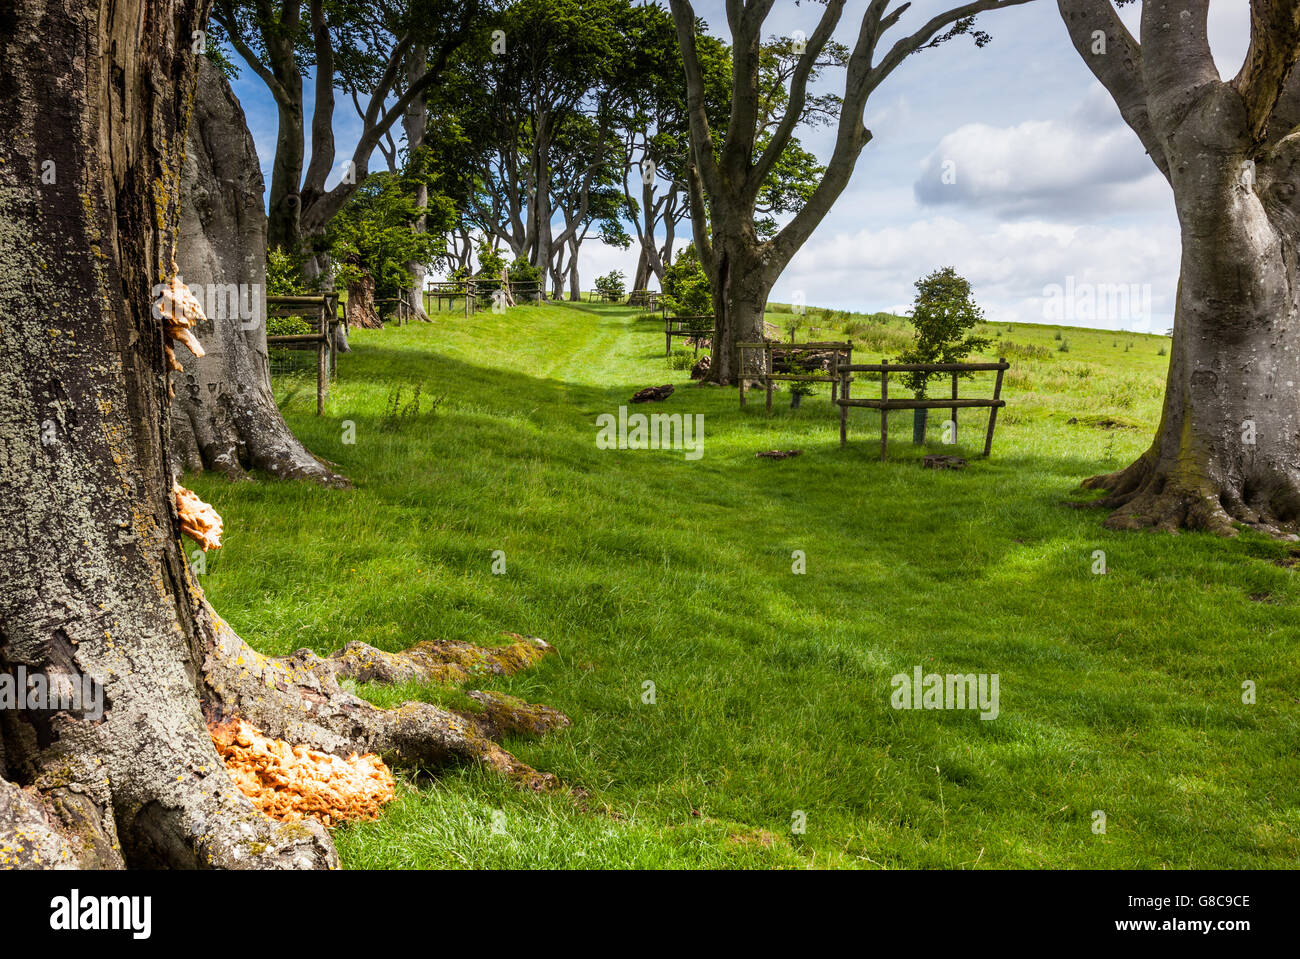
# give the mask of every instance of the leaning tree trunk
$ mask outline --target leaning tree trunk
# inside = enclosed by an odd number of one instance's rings
[[[640,245],[637,265],[632,286],[632,290],[639,290],[648,288],[648,283],[651,273],[646,245],[653,242],[653,237],[647,237]]]
[[[1252,0],[1251,43],[1243,70],[1231,81],[1222,81],[1207,39],[1208,0],[1144,0],[1140,44],[1130,35],[1108,1],[1057,0],[1076,50],[1115,99],[1121,112],[1172,187],[1181,229],[1181,268],[1162,420],[1150,449],[1125,470],[1087,480],[1084,485],[1109,491],[1099,504],[1116,509],[1106,522],[1113,527],[1193,528],[1234,536],[1240,524],[1279,536],[1300,532],[1300,209],[1300,70],[1300,18],[1292,1]]]
[[[232,479],[248,479],[247,469],[259,469],[281,479],[310,479],[336,487],[347,482],[314,457],[291,432],[274,401],[266,340],[265,281],[267,219],[263,207],[263,183],[255,148],[240,106],[222,72],[206,62],[201,68],[181,174],[180,213],[177,265],[187,287],[205,294],[207,320],[195,328],[206,355],[196,358],[185,348],[177,352],[183,369],[174,380],[176,400],[172,407],[172,438],[177,470],[212,470]]]
[[[264,658],[245,645],[208,606],[182,551],[180,533],[204,513],[172,488],[169,458],[169,363],[175,342],[190,335],[184,316],[166,299],[155,312],[155,285],[173,280],[181,156],[197,65],[189,47],[206,5],[188,0],[118,0],[97,4],[24,1],[0,18],[5,93],[0,102],[0,511],[0,670],[40,675],[63,692],[85,685],[103,692],[61,710],[33,703],[0,712],[0,838],[10,866],[331,867],[339,861],[325,829],[313,821],[282,823],[266,817],[240,792],[214,748],[207,722],[246,717],[266,734],[337,754],[366,750],[424,765],[460,759],[478,761],[529,787],[545,787],[554,781],[511,759],[491,739],[516,731],[541,732],[565,722],[559,714],[480,693],[483,712],[453,714],[424,703],[381,711],[345,691],[342,680],[452,679],[522,668],[547,651],[544,643],[522,639],[494,653],[428,642],[408,654],[384,654],[357,644],[327,660],[304,651],[285,661]]]
[[[569,300],[573,302],[581,302],[581,291],[579,271],[579,247],[575,241],[570,240],[570,257],[568,269],[569,277]]]

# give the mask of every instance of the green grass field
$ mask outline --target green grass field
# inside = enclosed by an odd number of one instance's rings
[[[522,793],[473,768],[402,777],[398,799],[380,820],[334,831],[346,867],[1287,867],[1300,857],[1299,675],[1294,624],[1299,592],[1287,545],[1244,534],[1238,539],[1107,532],[1098,511],[1074,508],[1082,478],[1126,464],[1146,446],[1159,415],[1166,338],[1039,326],[989,327],[1011,364],[991,460],[978,460],[985,415],[964,410],[957,452],[973,458],[964,472],[922,470],[907,410],[891,418],[891,461],[880,463],[878,414],[854,410],[846,449],[824,385],[793,414],[783,393],[770,420],[759,401],[740,411],[735,390],[697,387],[664,360],[661,326],[624,307],[535,306],[354,334],[323,418],[314,416],[314,389],[285,378],[276,387],[296,434],[356,482],[346,493],[275,481],[232,485],[206,475],[187,481],[225,517],[226,539],[201,581],[214,605],[257,649],[276,655],[306,646],[324,654],[355,638],[392,651],[435,637],[494,644],[503,630],[542,636],[558,648],[540,667],[494,686],[565,711],[574,725],[544,740],[509,740],[511,752],[587,795]],[[678,390],[655,411],[704,414],[705,454],[596,448],[597,415],[616,412],[638,388],[671,381]],[[893,710],[890,678],[919,666],[933,673],[998,673],[1001,714],[990,722],[967,710]],[[850,320],[862,363],[890,355],[906,333],[901,321],[874,322]],[[414,697],[454,702],[456,692],[412,686],[364,691],[383,706]],[[419,387],[422,412],[386,418],[396,390],[404,407]],[[770,449],[802,448],[803,456],[776,462],[754,457]],[[932,416],[930,452],[955,452],[942,444]],[[506,574],[492,574],[494,550],[505,551]],[[992,388],[988,377],[963,386],[973,396]],[[1257,703],[1243,704],[1243,682],[1256,683]],[[1106,574],[1094,574],[1094,550],[1105,551]],[[806,555],[806,573],[792,573],[794,550]],[[355,444],[344,444],[344,421],[355,423]],[[645,682],[655,683],[655,703],[642,703]],[[843,335],[829,326],[799,338]]]

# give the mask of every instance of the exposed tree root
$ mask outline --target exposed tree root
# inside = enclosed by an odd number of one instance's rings
[[[480,676],[506,675],[530,666],[551,649],[544,641],[522,637],[494,650],[456,642],[422,643],[406,654],[385,653],[355,642],[329,658],[304,650],[279,660],[252,651],[202,600],[198,598],[199,635],[213,637],[202,653],[198,686],[204,712],[155,708],[174,687],[173,703],[181,703],[194,678],[141,661],[129,682],[106,681],[104,718],[96,723],[68,714],[14,716],[4,729],[5,752],[0,754],[0,868],[163,866],[177,868],[336,868],[339,859],[325,828],[316,820],[278,821],[260,812],[240,789],[215,750],[208,725],[242,719],[276,740],[339,757],[375,752],[389,763],[433,768],[461,762],[484,764],[524,789],[547,790],[559,786],[556,778],[520,762],[496,742],[508,734],[540,735],[569,724],[564,714],[499,693],[471,691],[468,695],[480,709],[457,711],[415,701],[387,711],[356,697],[341,683],[419,679],[456,684]]]
[[[62,826],[44,798],[34,789],[25,789],[0,778],[0,869],[33,868],[77,868],[83,864],[85,850]]]
[[[1104,523],[1108,528],[1124,530],[1153,529],[1174,533],[1182,529],[1208,532],[1227,537],[1236,537],[1241,528],[1249,528],[1277,538],[1294,539],[1300,526],[1300,477],[1278,478],[1270,474],[1264,481],[1216,480],[1200,471],[1174,470],[1156,465],[1156,457],[1150,451],[1123,470],[1090,478],[1083,483],[1084,488],[1104,490],[1108,495],[1085,505],[1114,510]]]
[[[481,649],[460,642],[422,643],[406,653],[386,653],[356,642],[327,658],[304,649],[282,659],[265,657],[250,648],[209,608],[217,641],[204,659],[204,684],[209,693],[204,706],[211,722],[243,717],[269,736],[338,756],[374,752],[390,763],[436,767],[458,762],[480,763],[494,769],[525,789],[544,790],[558,786],[555,776],[534,770],[502,749],[495,740],[512,733],[542,734],[569,724],[566,716],[545,706],[534,706],[501,694],[473,692],[469,695],[484,707],[481,712],[447,710],[424,702],[408,702],[390,711],[375,707],[340,685],[344,680],[390,682],[422,679],[440,683],[461,683],[477,675],[508,675],[533,664],[551,648],[541,640],[519,637],[513,644],[495,649]]]

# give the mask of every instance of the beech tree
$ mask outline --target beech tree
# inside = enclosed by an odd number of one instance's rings
[[[197,68],[192,38],[203,26],[204,0],[20,0],[0,16],[0,50],[5,94],[0,100],[0,569],[0,670],[40,675],[62,701],[87,684],[102,691],[102,713],[90,700],[54,709],[35,703],[0,710],[0,838],[10,866],[333,867],[339,860],[325,829],[311,819],[289,824],[266,817],[240,792],[214,748],[207,723],[240,717],[271,736],[337,755],[366,751],[428,767],[455,760],[477,761],[528,788],[546,788],[555,782],[514,759],[494,742],[507,732],[542,732],[568,721],[551,710],[476,692],[484,711],[453,713],[422,702],[382,711],[346,691],[344,679],[366,682],[510,672],[536,661],[550,647],[523,637],[496,651],[455,643],[426,643],[397,655],[354,644],[326,659],[304,650],[284,659],[265,658],[246,645],[208,604],[182,549],[183,529],[211,542],[221,521],[191,494],[173,487],[169,467],[169,360],[178,341],[197,346],[178,290],[157,309],[154,287],[175,279],[180,165]]]
[[[415,137],[423,137],[417,101],[439,78],[450,57],[471,34],[483,7],[480,0],[384,0],[375,3],[352,0],[213,0],[214,39],[225,40],[266,85],[278,107],[278,130],[269,201],[269,245],[297,254],[304,238],[319,234],[368,174],[370,157],[401,117]],[[337,87],[367,98],[361,113],[363,128],[338,183],[327,189],[326,182],[336,170],[336,146],[333,126]],[[314,68],[310,158],[306,156],[303,66]]]
[[[1088,480],[1084,485],[1109,492],[1099,503],[1114,510],[1106,524],[1118,528],[1202,529],[1235,536],[1239,523],[1275,534],[1300,532],[1300,353],[1295,344],[1300,325],[1300,191],[1300,45],[1300,7],[1291,0],[1250,0],[1250,46],[1240,71],[1228,81],[1219,76],[1206,34],[1209,0],[1145,0],[1141,10],[1140,42],[1131,35],[1108,0],[1059,0],[1060,11],[1076,50],[1113,99],[1172,189],[1182,234],[1181,264],[1163,414],[1152,446],[1128,468]]]
[[[345,486],[347,481],[312,455],[291,432],[274,400],[269,367],[265,308],[267,235],[263,182],[256,151],[240,105],[218,67],[204,60],[201,65],[180,180],[177,266],[188,287],[218,292],[204,300],[215,305],[195,329],[205,355],[198,357],[183,348],[173,382],[172,435],[177,471],[213,470],[233,480],[248,480],[250,469],[262,470],[280,479],[310,479],[332,486]]]
[[[967,33],[981,46],[990,38],[974,28],[974,16],[980,12],[1023,4],[1030,0],[982,0],[961,4],[933,16],[911,34],[901,36],[877,58],[881,42],[911,4],[870,0],[848,57],[833,152],[818,183],[784,226],[768,238],[759,234],[757,206],[774,169],[789,160],[796,130],[804,120],[812,71],[830,44],[847,0],[824,0],[824,11],[784,83],[784,105],[773,118],[764,118],[764,106],[774,101],[759,82],[763,60],[763,26],[776,0],[728,0],[725,7],[732,45],[732,108],[719,144],[709,119],[697,39],[697,17],[689,0],[671,0],[686,81],[692,154],[688,175],[693,210],[708,210],[708,217],[693,216],[696,248],[713,281],[715,322],[710,380],[727,386],[740,377],[738,342],[762,340],[764,309],[771,287],[847,186],[858,157],[873,135],[862,123],[869,96],[909,55]],[[775,121],[764,137],[764,119]]]
[[[572,149],[581,138],[600,145],[610,140],[611,83],[626,47],[622,30],[632,11],[628,0],[515,0],[491,24],[501,32],[490,42],[461,49],[448,84],[436,94],[439,114],[452,113],[476,150],[473,165],[476,188],[466,204],[466,220],[479,232],[504,241],[516,258],[526,258],[544,277],[557,267],[555,260],[575,240],[587,213],[579,213],[583,195],[599,186],[609,150],[602,145],[593,157],[591,148]],[[572,218],[557,235],[552,222],[563,207],[565,193],[578,197]],[[594,132],[590,138],[573,136],[584,127]]]

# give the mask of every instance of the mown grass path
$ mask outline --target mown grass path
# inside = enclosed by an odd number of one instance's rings
[[[1097,513],[1069,507],[1081,478],[1125,463],[1143,448],[1158,412],[1162,339],[1070,331],[1071,352],[1014,360],[992,459],[956,473],[921,470],[905,413],[892,426],[891,462],[879,463],[877,420],[855,411],[846,450],[824,388],[793,415],[783,395],[770,421],[758,403],[741,413],[734,391],[695,387],[663,361],[661,327],[624,308],[531,306],[356,334],[323,418],[312,416],[310,390],[278,385],[291,425],[315,452],[339,464],[357,487],[342,494],[297,484],[190,481],[225,517],[228,538],[201,581],[216,606],[253,645],[276,655],[305,645],[324,653],[356,638],[391,650],[437,636],[491,644],[503,629],[543,636],[560,651],[539,668],[497,686],[566,711],[574,726],[546,740],[509,743],[518,757],[588,792],[585,800],[517,793],[474,769],[409,780],[383,819],[336,831],[347,866],[652,866],[1129,867],[1292,866],[1300,855],[1300,760],[1297,756],[1296,582],[1285,544],[1106,532]],[[678,389],[659,411],[705,414],[705,455],[692,463],[681,452],[597,450],[596,416],[617,411],[637,388],[671,381]],[[985,722],[973,711],[891,709],[891,677],[919,666],[927,673],[998,673],[1001,714]],[[398,388],[404,405],[420,384],[423,411],[385,429],[385,406]],[[984,416],[969,415],[957,452],[978,452]],[[437,688],[406,686],[375,701],[453,697]],[[1051,345],[1051,329],[1016,327],[1004,339]],[[803,456],[779,462],[754,459],[767,448],[802,448]],[[492,575],[493,550],[505,552],[506,574]],[[1256,683],[1257,703],[1241,702],[1245,681]],[[792,573],[793,551],[806,555],[806,573]],[[1093,574],[1095,550],[1105,551],[1106,574]],[[344,421],[355,423],[355,444],[343,444]],[[1105,811],[1105,834],[1094,833],[1094,810]],[[806,833],[792,832],[796,811],[806,814]],[[655,704],[642,703],[645,682],[654,682]]]

